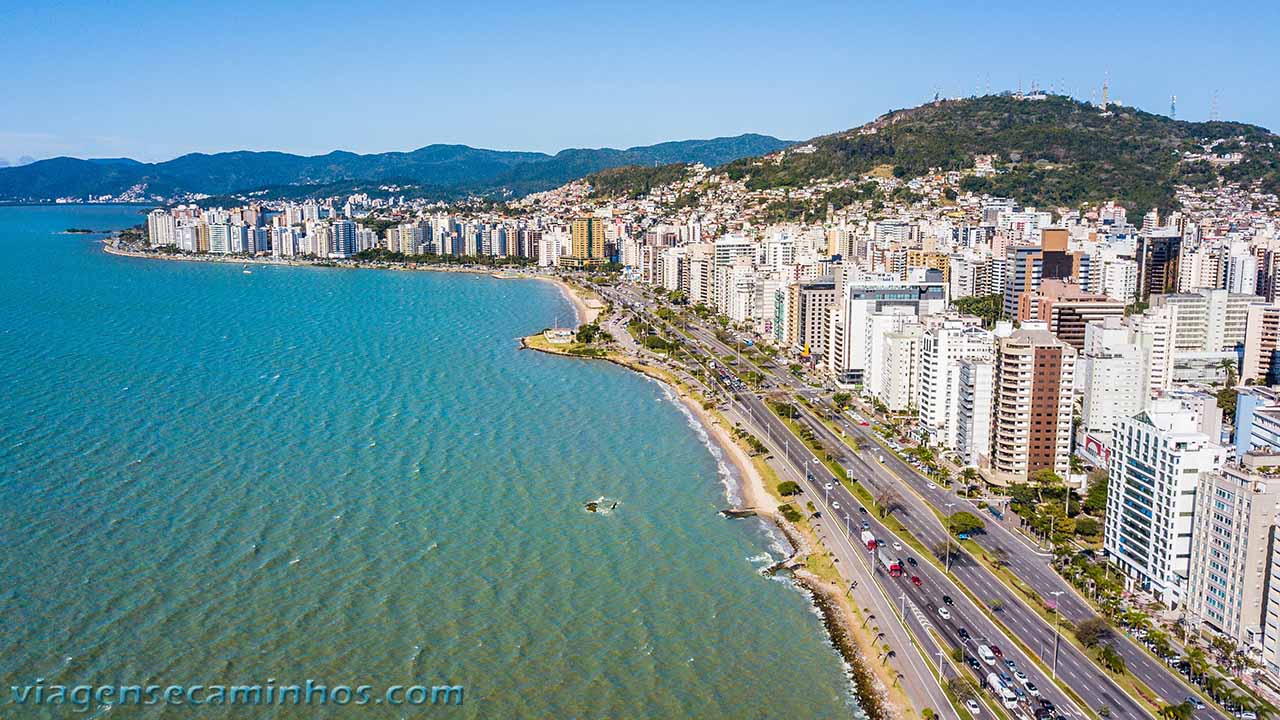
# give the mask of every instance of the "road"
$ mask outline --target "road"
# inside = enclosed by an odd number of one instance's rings
[[[1144,707],[1123,692],[1102,669],[1067,642],[1055,642],[1055,630],[987,569],[966,556],[952,572],[990,608],[995,600],[1002,602],[1001,621],[1047,664],[1053,666],[1053,650],[1056,644],[1058,674],[1095,709],[1107,705],[1120,717],[1150,716]],[[842,449],[840,461],[858,477],[878,488],[901,488],[904,508],[900,518],[925,545],[947,541],[947,532],[925,502],[945,511],[967,510],[982,515],[973,503],[931,483],[887,449],[869,456],[853,451],[803,408],[808,423],[831,447]],[[1003,552],[1011,570],[1046,599],[1056,595],[1063,617],[1075,623],[1094,614],[1088,605],[1048,564],[1049,557],[1022,537],[993,522],[991,531],[974,539],[989,552]],[[1122,636],[1115,643],[1133,674],[1166,701],[1175,705],[1192,693],[1181,678]],[[695,324],[686,328],[710,353],[721,358],[735,351],[717,340],[711,331]],[[756,368],[780,387],[810,394],[815,390],[786,373]],[[837,423],[841,430],[868,443],[877,443],[868,430],[845,416],[838,416]],[[614,299],[650,309],[654,306],[628,289]],[[1197,712],[1196,718],[1222,718],[1222,714],[1208,708]],[[739,393],[740,397],[759,399],[750,393]],[[769,412],[760,403],[758,412]],[[651,321],[662,324],[657,318],[650,316]],[[877,461],[883,453],[884,465]]]

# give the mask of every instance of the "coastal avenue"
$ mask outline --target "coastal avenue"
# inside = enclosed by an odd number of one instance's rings
[[[1043,695],[1058,707],[1058,713],[1068,718],[1086,718],[1086,714],[1028,659],[1004,633],[984,614],[940,571],[924,560],[913,570],[923,580],[919,588],[905,579],[893,579],[879,569],[872,574],[893,602],[900,602],[906,619],[918,638],[929,638],[925,621],[942,632],[952,647],[964,647],[968,655],[975,655],[978,644],[989,643],[1004,648],[1005,657],[1014,661],[1019,669],[1028,675]],[[808,470],[821,468],[800,439],[764,405],[763,401],[753,393],[741,393],[739,414],[751,420],[763,440],[768,441],[794,468],[805,468],[805,474],[796,476],[814,502],[831,502],[845,509],[860,507],[858,501],[842,486],[835,484],[828,496]],[[827,526],[837,528],[835,546],[850,550],[861,545],[850,522],[831,506],[827,506]],[[897,538],[870,513],[858,516],[866,519],[880,539],[897,543]],[[955,604],[947,608],[953,615],[949,622],[936,615],[938,608],[946,606],[941,600],[942,595],[949,595]],[[614,301],[636,306],[643,304],[639,298],[614,297],[607,291],[602,291]],[[1008,667],[984,667],[984,672],[974,674],[980,681],[990,669],[1010,673]],[[961,640],[957,631],[964,627],[971,636],[969,641]],[[1138,708],[1133,713],[1122,717],[1142,717],[1147,715]],[[911,607],[925,611],[920,616],[912,612]],[[1117,704],[1113,708],[1123,710],[1123,705]]]
[[[946,540],[946,531],[925,503],[925,497],[937,508],[977,510],[967,500],[942,489],[928,487],[928,481],[886,450],[882,466],[877,458],[867,463],[858,453],[844,452],[841,459],[850,470],[861,470],[869,484],[881,488],[905,485],[899,519],[925,544]],[[989,605],[997,599],[1004,605],[1001,620],[1050,666],[1053,661],[1054,629],[986,569],[970,560],[953,565],[954,574]],[[997,525],[994,531],[977,539],[985,549],[1002,548],[1013,571],[1044,597],[1057,592],[1064,617],[1074,621],[1093,614],[1084,601],[1047,564],[1045,555],[1005,528]],[[1057,673],[1095,709],[1107,705],[1121,717],[1142,717],[1150,714],[1116,686],[1106,673],[1065,640],[1057,642]],[[1127,639],[1118,637],[1117,649],[1124,655],[1131,673],[1171,704],[1177,704],[1193,693],[1180,679]],[[735,352],[718,341],[710,331],[696,324],[686,328],[713,357]],[[664,324],[647,312],[654,307],[630,287],[616,288],[614,300],[638,307],[655,323]],[[780,387],[810,394],[814,390],[788,374],[755,368]],[[848,447],[800,406],[809,425],[840,449]],[[755,393],[740,393],[741,398],[755,406],[764,423],[773,415]],[[869,442],[875,442],[864,429],[840,416],[840,428]],[[1222,718],[1221,714],[1208,708],[1196,712],[1197,718]]]
[[[848,470],[862,469],[852,477],[864,477],[879,488],[906,486],[906,492],[900,493],[904,507],[899,518],[926,546],[947,541],[947,532],[925,501],[946,512],[967,510],[977,515],[980,511],[967,499],[931,483],[887,448],[869,462],[862,455],[852,452],[842,453],[841,461]],[[952,572],[991,607],[996,599],[1002,604],[1001,621],[1048,665],[1052,665],[1056,630],[986,568],[967,558],[964,562],[952,563]],[[973,539],[990,552],[996,547],[1008,558],[1011,570],[1043,597],[1057,597],[1064,617],[1074,623],[1096,614],[1047,563],[1047,556],[1001,525],[992,522],[993,532],[979,534]],[[1057,673],[1096,709],[1107,704],[1114,712],[1124,708],[1143,714],[1149,714],[1133,698],[1124,693],[1106,673],[1069,642],[1058,641]],[[1176,675],[1120,634],[1114,644],[1126,660],[1128,670],[1170,704],[1178,704],[1194,693]],[[849,447],[801,404],[795,404],[811,428],[831,446],[842,451]],[[729,354],[734,350],[719,342],[707,328],[690,324],[689,331],[714,353]],[[772,381],[798,392],[814,390],[791,375],[760,369]],[[841,428],[868,443],[876,443],[869,431],[837,413]],[[1195,712],[1196,718],[1224,718],[1221,713],[1209,707]]]

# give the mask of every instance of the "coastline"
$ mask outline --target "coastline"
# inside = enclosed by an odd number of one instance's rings
[[[575,353],[576,344],[552,345],[541,333],[519,339],[522,348],[569,358],[604,360],[641,374],[658,383],[678,400],[691,418],[706,434],[707,439],[720,450],[722,459],[736,470],[736,488],[740,497],[732,517],[754,515],[777,528],[791,548],[791,554],[773,568],[787,567],[796,586],[810,598],[834,650],[844,663],[861,708],[872,720],[898,720],[904,712],[890,703],[887,683],[868,661],[868,653],[874,653],[873,645],[862,629],[856,610],[843,594],[843,588],[823,578],[806,566],[807,559],[814,551],[802,532],[781,516],[779,498],[768,489],[764,475],[746,451],[726,428],[727,420],[702,407],[702,397],[665,369],[648,364],[643,360],[618,351],[583,354]],[[558,284],[569,285],[557,277]]]
[[[485,275],[501,279],[534,279],[553,280],[553,276],[513,270],[499,266],[468,266],[464,265],[403,263],[399,264],[372,264],[344,261],[320,262],[267,257],[249,257],[200,254],[166,254],[125,249],[114,245],[107,238],[102,241],[102,248],[105,253],[115,256],[149,260],[227,264],[302,267],[322,267],[342,269],[374,269],[398,271],[446,272]]]
[[[541,334],[519,339],[522,348],[564,357],[593,360],[604,360],[638,373],[660,384],[682,404],[720,450],[723,458],[735,469],[742,508],[777,522],[778,501],[767,491],[764,479],[745,451],[725,428],[722,422],[702,407],[701,399],[689,391],[686,387],[667,372],[626,355],[616,352],[593,356],[575,354],[564,348],[540,342]],[[556,278],[559,284],[569,287],[567,283]]]

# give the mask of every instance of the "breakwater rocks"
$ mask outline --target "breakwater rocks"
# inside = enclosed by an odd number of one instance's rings
[[[888,703],[887,692],[868,664],[868,659],[860,653],[845,615],[840,608],[841,600],[835,596],[837,591],[806,572],[800,571],[794,575],[795,582],[806,590],[822,616],[824,626],[833,643],[850,669],[862,707],[870,720],[890,720],[899,716]]]

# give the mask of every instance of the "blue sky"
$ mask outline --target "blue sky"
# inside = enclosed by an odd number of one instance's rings
[[[1170,94],[1177,94],[1180,119],[1208,119],[1215,90],[1219,117],[1280,128],[1280,2],[1195,3],[966,3],[601,2],[329,3],[222,2],[214,4],[0,1],[0,158],[123,155],[154,161],[193,151],[272,149],[311,154],[343,149],[363,152],[405,150],[436,142],[551,152],[567,147],[633,146],[667,140],[758,132],[795,140],[855,126],[888,110],[926,102],[937,90],[947,97],[1030,86],[1034,82],[1088,99],[1109,75],[1112,99],[1167,114]]]

